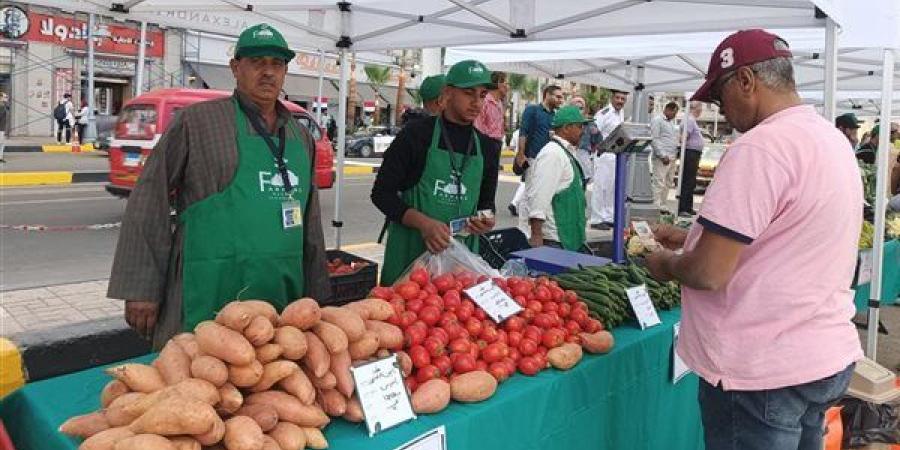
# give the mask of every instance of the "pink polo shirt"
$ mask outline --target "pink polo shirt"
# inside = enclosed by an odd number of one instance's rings
[[[850,320],[854,313],[852,282],[855,267],[863,204],[863,194],[859,170],[852,152],[846,152],[846,138],[810,106],[794,106],[772,115],[737,140],[725,154],[706,193],[697,223],[690,230],[684,249],[694,249],[701,232],[716,232],[746,243],[730,282],[718,291],[702,291],[683,287],[683,316],[677,351],[686,364],[713,386],[721,383],[725,390],[765,390],[807,383],[835,374],[863,356],[857,332]]]

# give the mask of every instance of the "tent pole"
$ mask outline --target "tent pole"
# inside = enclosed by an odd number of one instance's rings
[[[138,56],[136,74],[136,79],[135,96],[139,96],[143,93],[144,77],[145,61],[146,39],[147,24],[146,21],[141,21],[140,38],[138,45]]]
[[[634,91],[635,91],[632,101],[633,102],[631,122],[645,122],[642,120],[642,110],[647,111],[642,107],[644,95],[643,85],[644,81],[645,69],[643,65],[637,67],[636,74],[636,78]]]
[[[837,76],[837,62],[838,57],[837,46],[837,36],[836,23],[830,17],[826,19],[825,60],[824,63],[824,105],[823,112],[825,119],[831,122],[834,120],[836,107],[835,96]]]
[[[873,259],[868,316],[868,328],[867,333],[866,356],[872,360],[876,359],[877,349],[879,314],[879,305],[882,293],[883,257],[886,198],[888,175],[888,163],[890,144],[890,125],[892,104],[894,55],[893,50],[885,48],[883,52],[883,60],[880,125],[879,142],[878,147],[880,151],[876,152],[876,176],[873,251]]]
[[[690,114],[690,103],[685,92],[684,102],[683,117],[681,124],[681,139],[679,155],[679,170],[678,181],[676,189],[676,197],[680,205],[680,197],[682,194],[682,186],[684,174],[685,161],[686,143],[687,134],[686,129],[686,123],[688,119],[688,115]],[[677,215],[679,209],[677,206],[675,214]],[[693,195],[693,193],[688,193],[688,195]]]
[[[349,76],[349,62],[347,56],[347,49],[341,48],[339,52],[340,62],[340,71],[339,100],[337,146],[337,158],[334,219],[332,223],[335,229],[335,249],[341,249],[341,229],[342,225],[341,216],[341,205],[344,174],[343,173],[345,158],[346,132],[347,102],[347,84]]]
[[[84,137],[79,136],[80,143],[89,142],[94,142],[97,136],[96,119],[94,112],[96,108],[94,91],[95,83],[95,50],[94,35],[96,23],[96,16],[90,12],[88,20],[87,47],[88,51],[87,64],[87,73],[88,77],[87,90],[87,104],[88,102],[87,124]]]
[[[323,87],[324,75],[325,57],[324,50],[319,49],[319,58],[318,62],[319,66],[318,83],[317,96],[314,105],[316,109],[316,121],[321,127],[322,123],[322,101]]]

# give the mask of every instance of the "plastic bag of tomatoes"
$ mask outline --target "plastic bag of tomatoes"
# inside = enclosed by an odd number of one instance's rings
[[[463,244],[455,239],[451,239],[451,245],[441,253],[433,254],[427,251],[414,260],[403,274],[396,280],[395,285],[405,281],[409,281],[412,274],[419,272],[423,269],[433,276],[464,273],[493,278],[501,276],[499,272],[491,266],[478,255],[472,252]]]

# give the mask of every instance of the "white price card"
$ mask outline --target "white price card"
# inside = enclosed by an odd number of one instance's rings
[[[645,285],[643,285],[627,288],[626,291],[629,301],[642,329],[645,329],[657,325],[661,323],[656,310],[652,302]]]
[[[444,426],[442,425],[423,434],[396,448],[395,450],[446,450],[446,431]]]
[[[676,349],[680,331],[680,321],[674,324],[673,329],[672,365],[672,383],[676,384],[687,374],[691,372],[690,368],[687,366],[677,353]]]
[[[872,275],[874,261],[873,256],[873,250],[866,250],[859,253],[859,265],[857,281],[857,285],[870,284]]]
[[[516,314],[522,310],[521,306],[512,298],[491,280],[487,280],[463,291],[497,323],[500,323],[506,319]]]
[[[360,401],[370,437],[377,433],[416,418],[411,405],[409,395],[404,384],[399,362],[395,353],[385,358],[351,368],[357,394]]]

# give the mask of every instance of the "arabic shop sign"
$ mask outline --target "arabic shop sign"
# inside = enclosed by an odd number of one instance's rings
[[[33,12],[28,14],[31,26],[25,38],[31,41],[48,42],[74,49],[86,50],[88,30],[86,22],[65,17],[47,15]],[[116,24],[104,24],[97,27],[94,38],[96,52],[137,56],[140,37],[140,28]],[[162,58],[164,54],[165,41],[163,32],[159,30],[148,30],[146,34],[147,41],[145,51],[148,57]]]

